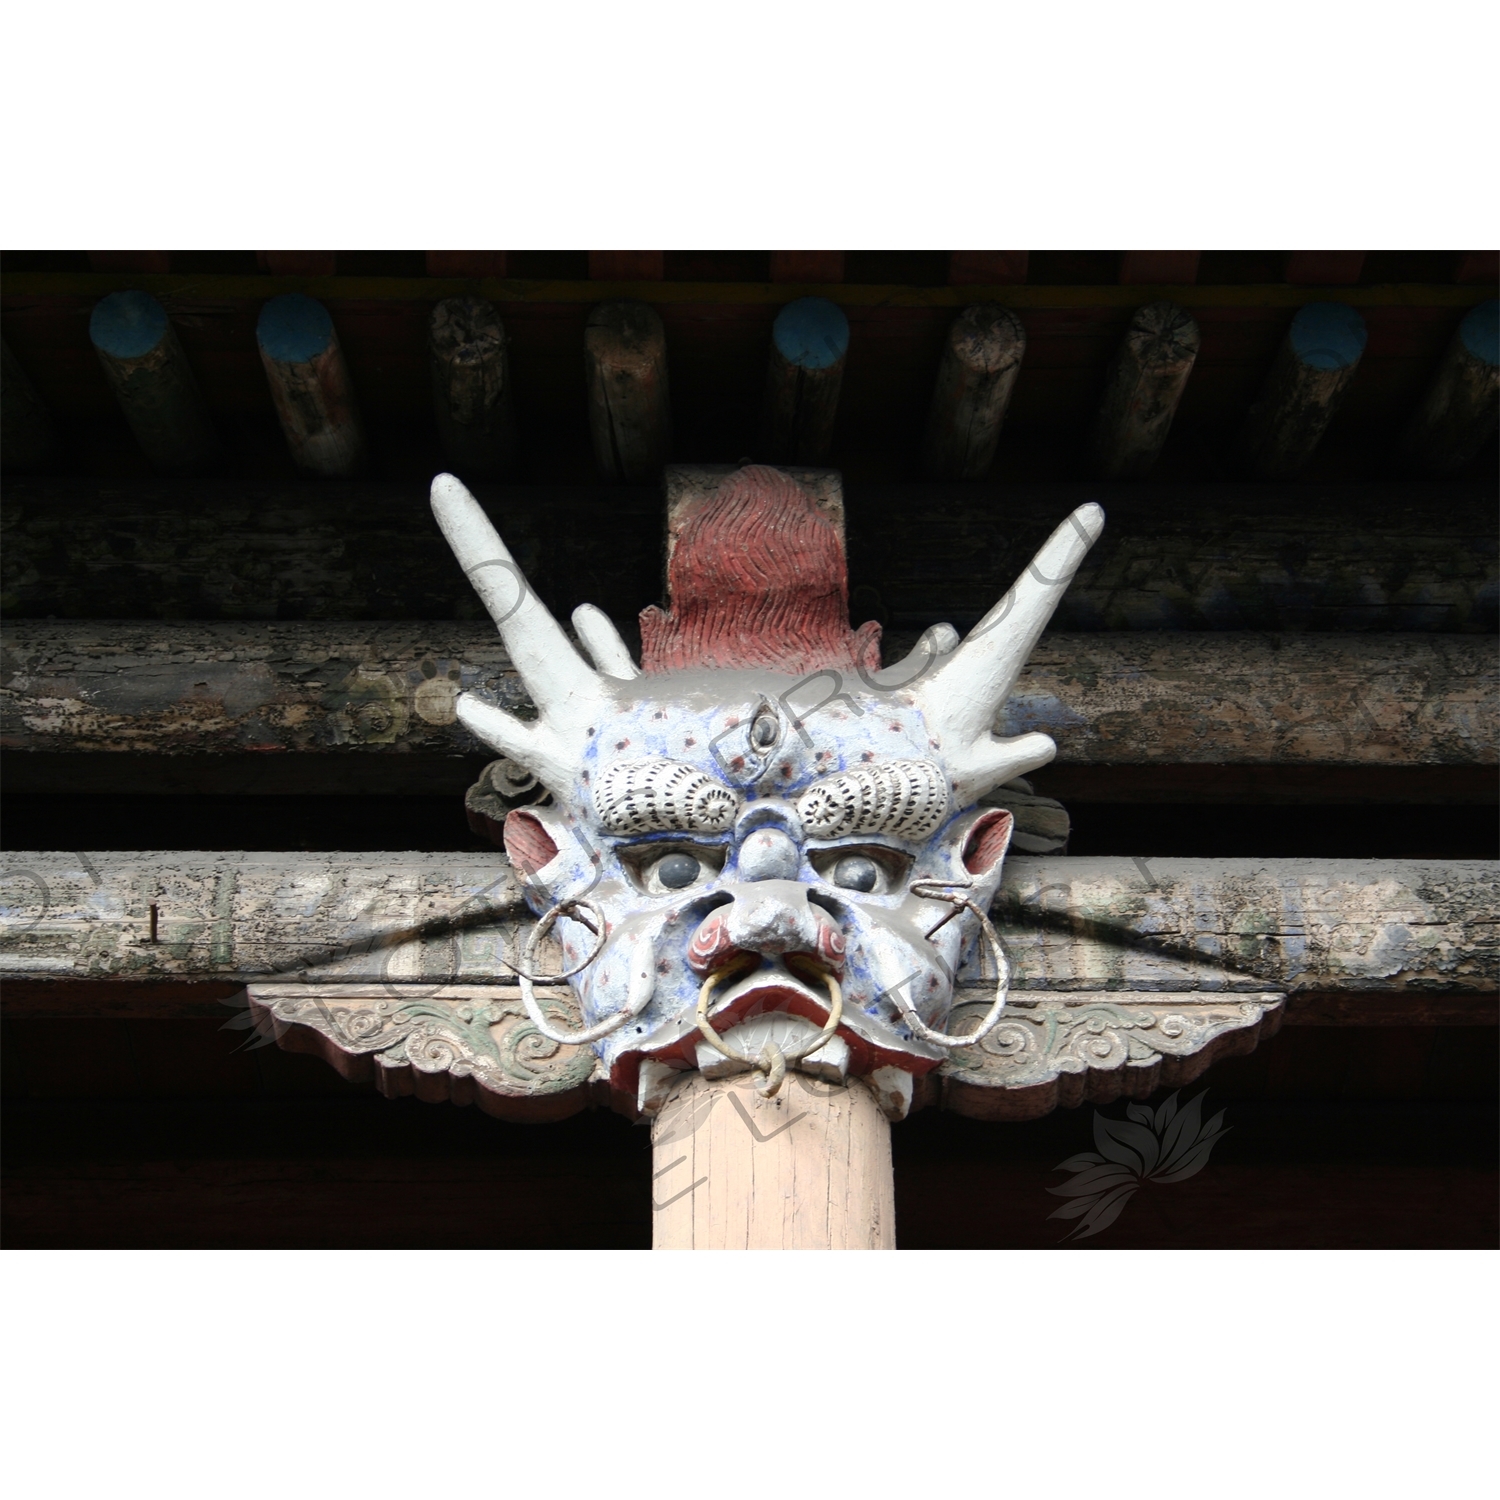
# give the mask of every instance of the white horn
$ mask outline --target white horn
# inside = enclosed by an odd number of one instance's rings
[[[598,671],[608,676],[629,681],[640,675],[627,647],[607,615],[595,605],[582,604],[573,612],[572,621],[576,632]]]
[[[1046,734],[1030,733],[1007,740],[992,734],[993,720],[1012,690],[1029,655],[1083,559],[1104,528],[1104,512],[1092,502],[1075,510],[1053,533],[1009,591],[951,654],[937,658],[933,667],[914,687],[931,727],[939,735],[954,781],[954,793],[961,803],[972,802],[996,786],[1048,763],[1055,753],[1055,744]]]

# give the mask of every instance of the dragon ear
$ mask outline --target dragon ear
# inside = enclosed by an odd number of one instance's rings
[[[971,874],[982,876],[989,874],[1002,862],[1009,845],[1013,829],[1013,816],[1009,811],[1002,809],[989,809],[980,815],[970,827],[964,845],[963,860],[965,867]]]

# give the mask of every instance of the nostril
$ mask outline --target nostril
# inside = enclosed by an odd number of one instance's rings
[[[711,913],[695,932],[689,946],[687,963],[701,977],[725,965],[738,950],[728,933],[724,912],[722,908]]]

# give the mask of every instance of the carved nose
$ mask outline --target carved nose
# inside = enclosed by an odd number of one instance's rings
[[[740,845],[736,868],[740,880],[750,882],[770,880],[795,881],[801,861],[797,846],[785,832],[776,827],[760,827],[747,834]]]

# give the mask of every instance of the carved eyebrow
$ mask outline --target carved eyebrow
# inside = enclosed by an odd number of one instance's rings
[[[739,799],[728,789],[694,766],[657,757],[614,762],[604,772],[592,792],[595,807],[605,831],[620,834],[672,831],[721,832],[733,822]]]
[[[856,767],[813,784],[797,801],[797,812],[805,830],[814,837],[827,838],[863,833],[881,833],[908,840],[922,840],[938,830],[947,814],[951,792],[945,775],[935,763],[923,760],[896,760]]]

